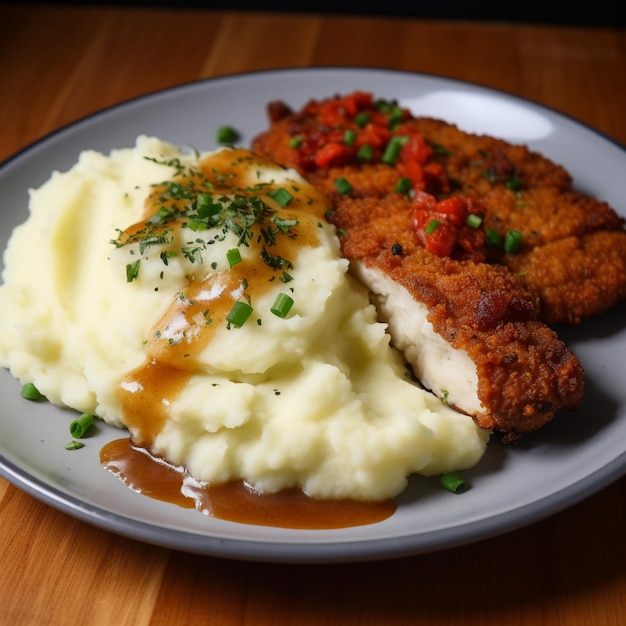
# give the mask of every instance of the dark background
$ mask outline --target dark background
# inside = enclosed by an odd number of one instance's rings
[[[427,19],[450,19],[515,22],[524,22],[536,24],[554,24],[621,28],[626,26],[625,10],[626,4],[625,0],[594,0],[583,2],[572,0],[568,2],[539,2],[535,0],[503,0],[496,2],[439,0],[426,1],[380,0],[374,4],[365,1],[329,0],[269,0],[263,1],[243,0],[129,0],[102,0],[98,2],[86,2],[79,0],[67,0],[63,2],[54,2],[50,0],[41,0],[33,4],[86,5],[113,5],[133,7],[153,7],[191,9],[276,11],[355,15],[369,15],[395,17],[407,17]]]

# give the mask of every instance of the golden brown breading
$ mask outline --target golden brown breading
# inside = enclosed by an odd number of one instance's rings
[[[342,252],[348,259],[359,259],[369,266],[380,270],[407,289],[414,299],[426,305],[429,311],[428,318],[436,332],[456,350],[465,350],[477,368],[479,398],[484,410],[473,417],[481,427],[512,433],[536,430],[552,419],[560,409],[577,407],[581,399],[583,370],[578,360],[550,328],[537,320],[539,307],[535,294],[528,289],[524,280],[501,266],[442,258],[430,253],[419,243],[411,223],[411,211],[391,207],[392,198],[342,198],[335,194],[333,204],[337,210],[330,218],[342,232]]]
[[[517,176],[522,177],[524,181],[532,182],[532,187],[553,187],[564,191],[571,188],[572,180],[570,174],[561,166],[554,163],[523,145],[512,144],[486,135],[477,135],[462,131],[456,125],[443,121],[430,118],[416,117],[413,122],[417,131],[421,133],[428,142],[436,146],[435,159],[443,163],[451,181],[466,191],[482,196],[494,187],[496,183],[505,183]]]
[[[318,105],[314,100],[296,114],[281,102],[269,106],[271,127],[253,140],[253,150],[299,171],[326,194],[334,208],[327,218],[339,228],[343,255],[380,271],[407,290],[415,301],[427,307],[429,320],[437,334],[453,349],[467,352],[478,373],[478,396],[483,409],[473,416],[481,426],[507,433],[508,437],[540,428],[560,410],[577,407],[581,401],[583,386],[583,370],[577,358],[538,317],[540,310],[537,293],[529,288],[529,281],[500,264],[483,263],[479,248],[468,260],[434,254],[425,248],[415,226],[415,202],[411,196],[393,190],[403,173],[378,161],[367,163],[336,160],[324,168],[293,148],[292,137],[305,138],[311,145],[319,143],[319,136],[327,130],[318,117]],[[491,165],[503,176],[510,163],[506,150],[512,151],[520,164],[538,180],[543,175],[552,187],[568,188],[570,178],[562,168],[541,169],[527,150],[503,145],[506,158],[492,157]],[[432,187],[442,195],[453,195],[457,190],[447,185],[446,175],[452,179],[471,165],[449,155],[450,172],[438,177],[436,169],[426,174],[434,176]],[[465,176],[466,183],[489,192],[495,187],[471,169],[473,177]],[[343,177],[352,185],[351,193],[339,193],[335,181]],[[405,114],[405,124],[415,124]],[[495,156],[494,145],[487,142]],[[494,213],[486,218],[495,220]]]
[[[503,264],[513,271],[524,275],[530,288],[538,294],[542,305],[540,318],[549,323],[578,323],[585,317],[602,313],[626,297],[626,221],[606,203],[573,190],[571,177],[563,167],[524,146],[512,145],[498,139],[466,133],[451,124],[427,118],[416,118],[415,125],[428,141],[444,149],[437,149],[434,159],[441,163],[449,177],[452,195],[477,197],[485,209],[484,229],[496,229],[501,236],[511,228],[522,232],[523,244],[519,254],[509,255],[495,249],[488,250],[488,260]]]
[[[554,417],[561,409],[577,407],[581,399],[583,370],[578,360],[552,330],[537,320],[538,304],[535,295],[528,290],[523,280],[503,267],[437,257],[412,240],[410,230],[399,219],[393,225],[382,218],[347,230],[353,234],[345,239],[343,249],[348,258],[358,258],[367,265],[381,270],[428,308],[428,319],[437,333],[455,350],[465,350],[475,365],[478,379],[477,395],[484,409],[473,416],[480,426],[509,433],[520,433],[538,429]],[[402,247],[402,254],[393,253],[398,242]]]
[[[511,271],[523,276],[529,288],[540,295],[542,304],[541,319],[549,324],[566,323],[577,324],[584,318],[603,312],[626,297],[626,238],[621,231],[598,231],[568,237],[509,256],[502,261]]]
[[[522,247],[517,255],[505,254],[498,248],[486,248],[487,261],[501,264],[525,276],[529,287],[538,294],[541,304],[540,318],[550,324],[577,324],[583,318],[604,312],[626,297],[626,220],[615,212],[607,203],[573,190],[571,175],[561,166],[523,145],[515,145],[496,138],[464,132],[454,125],[440,120],[410,117],[404,124],[419,132],[435,149],[431,160],[442,165],[450,187],[436,193],[438,198],[454,195],[474,198],[480,202],[485,212],[483,228],[495,230],[501,237],[514,228],[522,234]],[[332,167],[328,170],[315,169],[298,159],[298,152],[292,149],[281,132],[256,138],[256,149],[272,155],[279,162],[306,172],[309,179],[327,193],[334,192],[333,179],[348,174],[359,194],[381,194],[382,190],[391,189],[400,176],[397,170],[378,165],[363,167],[357,171],[350,165]],[[316,134],[319,123],[311,113],[317,109],[309,103],[302,111],[293,112],[283,103],[272,103],[269,120],[290,136]]]

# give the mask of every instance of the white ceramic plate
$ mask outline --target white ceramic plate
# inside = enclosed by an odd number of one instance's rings
[[[101,424],[81,451],[65,451],[71,413],[46,404],[32,404],[20,398],[19,385],[5,370],[0,371],[0,471],[4,477],[32,495],[69,514],[112,532],[158,545],[198,553],[250,560],[306,562],[352,561],[392,557],[442,549],[502,533],[545,517],[592,494],[626,472],[626,379],[623,366],[626,342],[625,306],[621,306],[608,314],[561,333],[586,367],[586,397],[581,412],[562,415],[540,432],[510,449],[493,440],[481,464],[465,475],[473,487],[461,496],[443,491],[434,480],[413,478],[394,515],[380,524],[339,530],[305,531],[237,524],[209,517],[131,492],[98,463],[101,446],[121,433]],[[109,150],[133,145],[137,134],[151,134],[179,145],[213,150],[216,128],[230,123],[242,133],[241,145],[248,145],[255,134],[267,127],[265,103],[279,97],[297,108],[313,97],[319,98],[358,89],[397,99],[416,113],[450,120],[468,131],[482,132],[527,144],[566,166],[572,172],[578,188],[607,200],[623,213],[623,176],[626,169],[625,149],[576,121],[525,100],[474,85],[426,75],[369,69],[324,68],[283,70],[236,75],[184,85],[121,104],[65,128],[17,154],[0,168],[0,248],[4,248],[13,227],[27,218],[27,189],[42,184],[53,170],[69,169],[83,149]]]

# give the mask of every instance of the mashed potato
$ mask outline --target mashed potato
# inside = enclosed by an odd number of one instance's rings
[[[364,288],[348,275],[333,228],[324,221],[325,199],[296,174],[235,148],[200,156],[186,153],[155,138],[139,137],[136,146],[106,155],[86,150],[71,171],[55,174],[40,188],[31,192],[30,219],[14,231],[5,255],[4,283],[0,288],[0,364],[23,382],[32,382],[53,403],[96,414],[106,422],[129,429],[134,442],[186,468],[202,482],[242,480],[263,493],[297,486],[315,498],[384,499],[402,492],[409,473],[436,474],[473,466],[482,456],[489,436],[468,417],[454,412],[409,379],[404,363],[389,341]]]

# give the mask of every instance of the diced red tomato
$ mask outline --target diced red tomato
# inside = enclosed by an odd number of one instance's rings
[[[330,127],[341,124],[344,118],[343,113],[338,107],[334,106],[328,106],[323,108],[320,112],[320,120],[323,125]]]
[[[417,192],[413,200],[414,211],[416,216],[421,212],[435,211],[437,204],[437,200],[435,196],[429,193],[423,192]]]
[[[404,145],[400,154],[400,161],[406,163],[411,162],[415,162],[421,165],[425,165],[433,153],[432,149],[420,135],[412,134],[408,142]]]
[[[357,133],[356,146],[369,145],[373,148],[381,148],[387,144],[391,137],[391,132],[384,126],[378,125],[373,123],[369,123]]]
[[[373,98],[372,94],[368,92],[357,91],[353,93],[353,97],[359,109],[362,110],[371,107],[373,102]]]
[[[460,227],[455,223],[445,214],[434,211],[419,211],[415,217],[415,223],[418,230],[418,235],[427,249],[438,256],[443,257],[451,255],[458,241]]]
[[[327,143],[318,150],[315,157],[315,162],[318,167],[323,168],[342,163],[347,161],[351,155],[351,150],[345,145],[337,143]]]
[[[369,108],[372,103],[372,95],[365,92],[358,92],[358,91],[344,97],[341,102],[346,114],[353,117],[360,111]]]
[[[425,190],[424,171],[421,165],[414,161],[410,161],[405,163],[403,162],[398,163],[396,167],[401,174],[411,179],[414,189],[419,190]]]
[[[437,202],[435,198],[429,194],[421,193],[414,202],[414,222],[419,236],[427,249],[438,256],[451,256],[458,243],[468,213],[467,202],[461,198],[453,197]]]
[[[315,117],[318,124],[312,132],[305,133],[304,141],[296,150],[298,166],[308,170],[339,166],[354,162],[360,147],[367,145],[373,148],[373,157],[370,163],[381,163],[381,157],[394,134],[409,138],[403,146],[397,159],[388,167],[395,167],[400,176],[407,177],[413,182],[413,219],[419,238],[427,249],[439,256],[478,260],[484,260],[484,230],[472,228],[466,224],[469,213],[480,212],[480,208],[461,198],[453,197],[438,201],[436,196],[450,192],[450,182],[441,163],[433,160],[434,150],[416,130],[411,121],[412,117],[408,110],[403,109],[398,121],[398,109],[394,107],[380,108],[375,106],[372,93],[356,91],[348,95],[320,102],[312,101],[307,107],[307,113]],[[363,127],[354,120],[361,112],[366,112],[369,120]],[[346,142],[346,130],[354,132],[355,142]]]
[[[467,200],[457,197],[453,197],[438,201],[429,193],[422,192],[417,194],[413,202],[414,208],[414,222],[418,236],[426,248],[432,253],[442,257],[447,256],[459,259],[463,258],[478,261],[484,261],[485,257],[484,244],[484,230],[468,227],[466,223],[471,208],[474,213],[478,207],[474,205],[470,206]]]
[[[358,113],[359,109],[356,99],[355,94],[345,96],[342,101],[343,108],[346,114],[350,116],[354,116]]]
[[[461,225],[465,223],[468,213],[467,201],[465,199],[458,197],[452,197],[439,201],[437,204],[437,212],[447,215],[452,220],[456,223]]]

